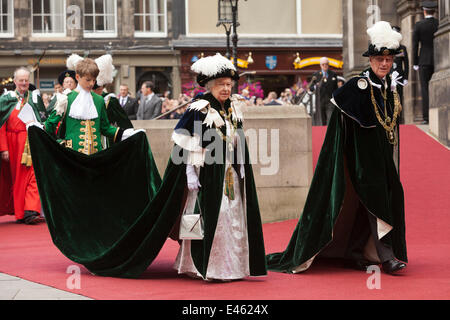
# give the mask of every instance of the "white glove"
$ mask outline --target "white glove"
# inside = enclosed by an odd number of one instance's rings
[[[413,68],[415,71],[419,70],[419,66],[418,65],[414,65]]]
[[[26,129],[28,132],[29,127],[34,126],[35,126],[41,129],[42,130],[44,130],[44,125],[39,123],[40,122],[31,122],[29,123],[26,124]]]
[[[38,98],[36,97],[40,96],[40,92],[37,88],[36,90],[32,91],[32,99],[33,103],[37,104],[36,103],[38,102]]]
[[[68,99],[67,95],[59,93],[56,93],[56,97],[57,101],[56,100],[55,106],[56,114],[62,116],[65,112],[67,108],[68,103]]]
[[[408,80],[404,79],[403,81],[403,85],[406,86],[408,84]]]
[[[198,191],[199,187],[201,187],[197,174],[193,165],[187,164],[186,167],[187,184],[189,191]]]
[[[147,132],[143,129],[141,129],[135,130],[131,128],[127,129],[125,129],[123,133],[121,141],[125,141],[124,140],[139,132]]]
[[[240,164],[240,175],[243,180],[245,177],[245,166],[244,164]]]

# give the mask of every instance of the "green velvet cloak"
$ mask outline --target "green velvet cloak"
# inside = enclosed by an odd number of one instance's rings
[[[204,278],[206,278],[208,263],[216,228],[219,215],[222,198],[225,196],[223,190],[226,165],[224,163],[205,164],[200,170],[199,179],[201,187],[199,190],[198,196],[204,221],[204,239],[200,241],[196,240],[191,240],[191,254],[195,267]],[[262,276],[267,274],[265,259],[265,252],[261,220],[255,183],[251,164],[248,161],[249,157],[247,145],[245,143],[245,178],[243,184],[241,180],[241,190],[245,189],[245,193],[247,220],[247,228],[249,248],[249,264],[251,276]],[[178,170],[180,175],[185,176],[186,169],[186,165],[182,164]],[[225,155],[225,143],[223,153]]]
[[[393,160],[393,150],[386,138],[385,130],[378,124],[372,128],[362,127],[358,122],[346,115],[340,109],[335,108],[330,119],[325,139],[320,154],[303,211],[286,249],[282,252],[270,254],[266,257],[269,270],[284,272],[301,271],[307,269],[315,256],[324,251],[338,236],[336,226],[339,216],[346,204],[344,200],[347,191],[353,190],[361,202],[369,212],[393,227],[391,231],[380,240],[391,246],[396,257],[403,261],[407,262],[405,235],[403,190]]]
[[[126,140],[98,153],[89,156],[61,146],[47,133],[36,127],[31,127],[28,132],[34,168],[40,195],[48,226],[53,242],[64,255],[73,261],[84,265],[92,273],[105,276],[138,277],[156,256],[163,244],[178,214],[179,203],[154,200],[158,199],[157,191],[162,183],[145,135],[141,133],[135,134]],[[176,187],[171,190],[163,190],[158,196],[165,198],[178,191]],[[159,214],[163,210],[167,215]]]
[[[106,111],[109,122],[115,127],[119,127],[123,129],[133,128],[132,124],[123,108],[120,106],[120,102],[115,96],[111,96],[107,102],[105,100]],[[108,137],[107,140],[108,147],[114,143],[114,139]],[[104,98],[109,94],[103,91],[102,96]]]
[[[98,153],[88,156],[63,147],[43,131],[32,126],[29,130],[29,137],[35,173],[48,227],[54,243],[63,254],[74,262],[82,264],[95,275],[132,278],[138,277],[154,260],[172,231],[176,228],[177,222],[184,206],[186,187],[186,164],[174,164],[170,159],[161,182],[145,135],[140,133],[134,135],[126,140]],[[201,188],[200,199],[205,225],[205,239],[192,241],[192,256],[197,269],[205,276],[221,202],[225,165],[206,165],[201,170],[200,178]],[[256,191],[250,164],[245,164],[245,182],[247,201],[247,215],[251,276],[266,275],[264,243]]]

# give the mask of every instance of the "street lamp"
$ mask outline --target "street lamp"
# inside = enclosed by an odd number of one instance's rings
[[[225,29],[227,37],[227,51],[226,55],[229,60],[230,56],[230,39],[231,27],[233,31],[233,35],[232,39],[233,45],[232,52],[233,62],[237,70],[237,46],[238,38],[236,29],[239,25],[237,13],[238,7],[238,0],[218,0],[218,21],[216,26],[223,25]]]
[[[230,37],[231,29],[233,25],[233,14],[232,1],[230,0],[219,0],[218,3],[218,21],[216,25],[216,27],[223,25],[226,33],[227,43],[227,47],[226,56],[229,60],[231,56],[230,49]]]

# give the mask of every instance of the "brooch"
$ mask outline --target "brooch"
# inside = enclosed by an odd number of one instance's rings
[[[358,89],[359,87],[361,90],[365,90],[368,86],[368,84],[366,80],[362,78],[360,78],[357,82]]]

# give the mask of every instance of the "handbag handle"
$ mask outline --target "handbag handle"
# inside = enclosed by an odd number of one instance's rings
[[[200,214],[199,212],[199,218],[196,222],[192,227],[190,230],[191,233],[192,231],[200,220],[202,216],[202,213],[200,204],[198,200],[198,196],[196,194],[196,203],[198,206]],[[195,205],[194,208],[195,210]]]

